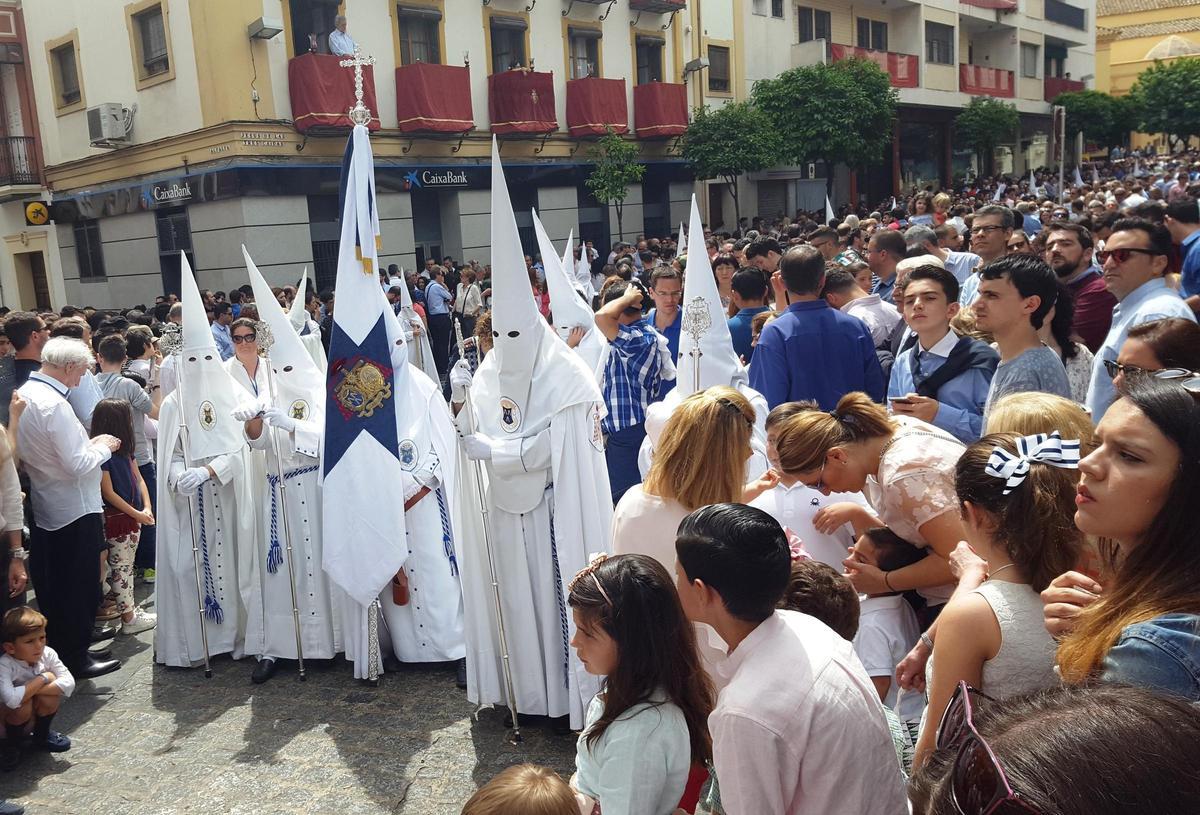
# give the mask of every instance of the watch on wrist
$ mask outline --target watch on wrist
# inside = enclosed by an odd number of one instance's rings
[[[22,547],[20,548],[13,548],[9,550],[12,558],[24,561],[28,561],[29,551]]]
[[[934,648],[934,644],[932,640],[929,636],[927,632],[922,632],[919,638],[920,642],[926,646],[931,652]]]

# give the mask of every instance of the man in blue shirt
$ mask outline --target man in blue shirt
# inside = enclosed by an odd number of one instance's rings
[[[1143,219],[1125,218],[1118,221],[1103,250],[1095,253],[1110,292],[1117,298],[1118,303],[1113,312],[1112,324],[1104,342],[1096,353],[1086,403],[1094,423],[1098,423],[1116,396],[1116,390],[1104,364],[1105,360],[1116,361],[1131,327],[1162,318],[1178,317],[1195,321],[1195,315],[1178,293],[1170,289],[1163,279],[1171,249],[1171,236],[1165,227]]]
[[[896,265],[907,256],[907,245],[903,235],[899,230],[880,229],[870,239],[867,252],[867,261],[873,274],[878,279],[870,293],[879,295],[882,301],[894,304],[893,296],[896,280]]]
[[[1171,235],[1173,242],[1179,244],[1183,256],[1181,282],[1181,290],[1190,308],[1195,312],[1200,311],[1200,208],[1196,199],[1185,197],[1169,204],[1166,211],[1165,224]]]
[[[229,326],[233,319],[231,306],[227,303],[217,303],[212,307],[213,321],[211,325],[211,331],[222,359],[227,360],[234,355],[234,351]]]
[[[675,373],[664,339],[642,315],[643,287],[638,283],[620,282],[606,290],[603,306],[595,314],[596,327],[610,342],[610,352],[604,374],[603,393],[608,413],[600,424],[607,440],[605,454],[614,504],[630,487],[642,481],[638,465],[638,454],[645,435],[646,406],[658,398],[666,385],[673,384]]]
[[[647,313],[647,319],[659,334],[666,336],[672,360],[677,360],[679,351],[681,321],[682,281],[680,273],[670,266],[658,267],[652,274],[650,282],[650,295],[656,306]]]
[[[729,328],[735,352],[745,365],[750,362],[752,351],[752,321],[755,315],[770,310],[765,304],[768,293],[767,283],[763,274],[755,268],[743,268],[734,274],[731,284],[732,303],[738,308],[738,312],[728,320]]]
[[[437,370],[440,378],[445,378],[448,366],[449,348],[452,329],[450,310],[453,298],[446,286],[444,280],[445,273],[441,266],[433,266],[432,271],[433,277],[425,288],[426,312],[429,328],[429,336]]]
[[[931,264],[914,269],[908,276],[903,296],[904,319],[913,330],[916,341],[899,355],[891,370],[888,397],[893,413],[913,416],[945,430],[968,445],[982,436],[983,413],[993,375],[999,360],[998,354],[986,344],[970,337],[959,337],[950,327],[950,321],[958,311],[959,284],[951,272]]]
[[[877,354],[868,328],[861,320],[831,308],[821,296],[824,280],[824,257],[812,246],[800,246],[788,250],[781,259],[779,269],[792,303],[783,314],[762,330],[750,370],[750,386],[763,395],[771,408],[788,401],[814,400],[825,410],[834,410],[839,399],[848,392],[863,391],[876,401],[883,401],[886,388]],[[904,237],[895,233],[902,247]]]

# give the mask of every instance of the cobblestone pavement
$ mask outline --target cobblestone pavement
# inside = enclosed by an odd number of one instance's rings
[[[500,711],[484,710],[476,722],[464,692],[455,687],[453,665],[406,666],[400,673],[386,674],[377,690],[356,682],[346,662],[308,663],[308,681],[299,683],[294,663],[283,663],[275,677],[263,686],[250,683],[253,660],[214,659],[211,680],[198,670],[167,669],[152,663],[152,632],[115,640],[112,653],[124,661],[119,672],[80,684],[55,721],[55,727],[72,737],[73,749],[60,755],[30,754],[16,771],[0,774],[0,796],[24,803],[30,815],[120,815],[306,813],[349,815],[457,813],[473,791],[506,766],[524,761],[550,766],[566,776],[573,768],[573,737],[555,734],[545,724],[526,724],[522,746],[508,744]]]

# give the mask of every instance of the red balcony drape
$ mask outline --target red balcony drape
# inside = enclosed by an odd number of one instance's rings
[[[981,66],[965,64],[960,64],[960,90],[971,95],[984,95],[1011,99],[1014,95],[1014,73],[1010,71]]]
[[[628,132],[628,110],[624,79],[608,79],[596,77],[588,77],[566,82],[566,112],[567,128],[573,137],[604,135],[609,127],[615,132],[623,134]]]
[[[289,93],[294,125],[297,131],[304,132],[313,127],[338,127],[350,129],[353,125],[347,113],[355,103],[354,70],[338,65],[342,57],[309,53],[294,57],[288,64]],[[380,128],[372,67],[368,66],[363,69],[364,104],[372,111],[372,118],[367,129],[374,131]]]
[[[1081,91],[1085,89],[1085,83],[1081,81],[1071,79],[1055,77],[1046,77],[1044,80],[1044,98],[1046,102],[1051,102],[1059,95],[1063,93]]]
[[[489,118],[491,122],[491,131],[496,134],[553,132],[558,126],[555,111],[554,91],[552,74],[547,72],[526,72],[519,69],[490,75],[488,79],[489,103]]]
[[[874,62],[889,75],[892,87],[905,88],[913,88],[919,85],[917,56],[912,55],[880,51],[843,45],[833,44],[830,48],[832,61],[837,61],[852,58],[864,59]]]
[[[686,86],[682,84],[652,82],[633,86],[635,133],[640,138],[669,138],[681,135],[686,131],[688,124],[688,114]]]
[[[402,132],[460,133],[474,128],[470,83],[470,71],[468,67],[423,63],[416,63],[395,68],[398,125]]]

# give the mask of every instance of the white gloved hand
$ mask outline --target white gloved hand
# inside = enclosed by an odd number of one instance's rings
[[[185,470],[179,477],[176,482],[176,489],[183,494],[190,494],[194,492],[205,482],[209,480],[210,474],[207,467],[193,467]]]
[[[476,433],[467,436],[463,438],[464,451],[469,459],[478,461],[485,460],[491,460],[493,456],[493,447],[495,443],[491,438],[482,434]]]
[[[457,404],[465,403],[467,390],[471,384],[473,377],[469,364],[466,359],[460,359],[452,368],[449,375],[449,380],[451,387],[451,401]]]
[[[291,432],[295,430],[297,425],[296,420],[289,416],[281,409],[275,406],[271,406],[264,411],[263,417],[266,423],[270,426],[287,432]]]
[[[247,422],[260,416],[263,411],[263,406],[257,402],[247,402],[239,405],[232,411],[232,415],[235,420],[242,422]]]

